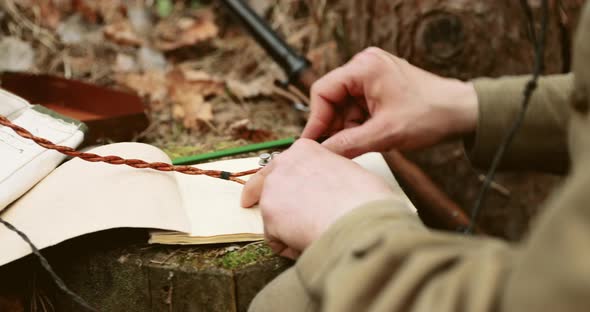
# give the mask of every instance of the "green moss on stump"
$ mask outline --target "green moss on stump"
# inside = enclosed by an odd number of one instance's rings
[[[228,252],[221,257],[216,260],[217,264],[221,266],[226,269],[237,269],[245,266],[273,256],[272,250],[265,244],[261,243],[254,244],[248,245],[236,250]]]

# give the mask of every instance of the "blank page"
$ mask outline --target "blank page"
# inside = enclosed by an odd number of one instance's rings
[[[71,238],[98,231],[114,228],[154,228],[181,231],[190,231],[187,217],[184,212],[177,184],[173,174],[146,169],[137,169],[125,166],[86,162],[78,159],[72,159],[56,169],[26,194],[6,209],[2,217],[26,233],[39,248],[51,246]],[[115,155],[152,161],[169,162],[169,158],[160,150],[150,145],[135,143],[119,143],[96,148],[90,151],[100,155]],[[29,254],[32,250],[17,235],[0,225],[0,245],[3,249],[0,253],[0,266]]]
[[[261,234],[263,227],[262,222],[258,208],[245,209],[241,207],[239,202],[243,186],[236,182],[203,176],[193,176],[176,173],[177,179],[191,225],[191,236],[211,236],[244,233],[255,234]],[[209,169],[235,172],[258,168],[258,158],[242,158],[198,165],[196,167],[203,169]]]

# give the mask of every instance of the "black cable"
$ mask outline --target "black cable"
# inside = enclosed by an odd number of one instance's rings
[[[526,18],[527,24],[527,31],[531,41],[535,46],[537,42],[534,19],[532,9],[528,3],[528,0],[520,0],[520,4],[524,12]]]
[[[539,77],[543,70],[544,64],[544,53],[548,22],[548,0],[542,0],[542,11],[541,32],[537,38],[534,26],[534,21],[531,8],[525,0],[521,1],[524,7],[525,13],[528,19],[529,31],[534,44],[535,52],[534,66],[533,75],[530,81],[526,85],[523,94],[523,101],[518,115],[506,134],[495,154],[491,165],[486,176],[484,183],[479,193],[471,213],[471,220],[466,232],[472,234],[484,200],[499,165],[507,149],[513,140],[516,133],[521,126],[523,121],[531,98],[533,93],[537,87]]]
[[[40,262],[42,267],[47,271],[55,283],[58,287],[60,289],[74,301],[78,304],[84,308],[89,311],[98,312],[98,310],[94,308],[88,303],[80,296],[68,288],[64,282],[55,272],[51,266],[46,258],[42,255],[37,247],[33,243],[28,236],[13,225],[0,217],[0,223],[4,225],[8,229],[12,231],[17,234],[20,238],[28,244],[33,252],[38,258]]]

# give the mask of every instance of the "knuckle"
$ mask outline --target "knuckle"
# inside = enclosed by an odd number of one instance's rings
[[[381,58],[374,53],[366,50],[356,55],[354,60],[357,64],[366,68],[371,68],[380,64],[381,62]]]
[[[320,89],[320,85],[321,77],[320,80],[316,80],[315,83],[314,81],[310,88],[310,93],[313,95],[315,95],[319,93]]]
[[[367,48],[362,52],[374,53],[379,54],[384,53],[388,53],[386,52],[380,48],[375,46],[371,46]]]
[[[317,96],[321,96],[326,92],[333,88],[335,81],[344,76],[347,71],[347,66],[343,65],[334,69],[325,75],[314,82],[312,84],[310,88],[310,94],[312,98]],[[314,100],[311,104],[313,105]]]
[[[302,150],[304,150],[312,148],[318,145],[319,144],[315,141],[310,139],[304,138],[300,138],[293,144],[293,148],[296,150],[304,149]]]
[[[382,50],[378,48],[369,48],[355,56],[354,61],[359,70],[363,72],[367,77],[372,78],[383,73],[389,67],[394,64],[388,55]]]

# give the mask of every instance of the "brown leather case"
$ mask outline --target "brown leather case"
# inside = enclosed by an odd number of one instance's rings
[[[97,86],[82,82],[49,75],[37,75],[24,73],[6,72],[1,75],[2,88],[26,99],[32,104],[40,104],[61,114],[82,121],[88,126],[89,130],[85,137],[84,144],[91,144],[102,141],[129,141],[148,126],[148,120],[144,111],[144,106],[142,101],[138,96],[128,93]]]

